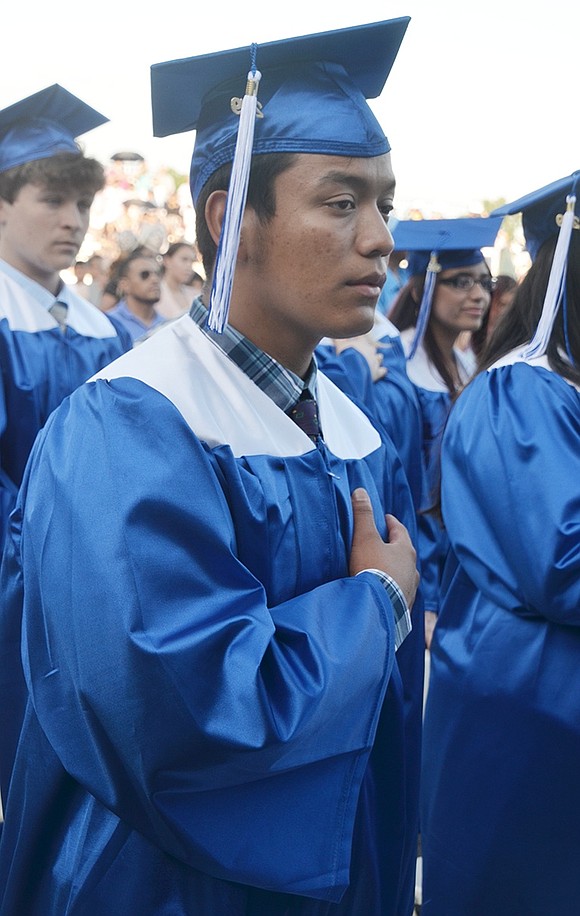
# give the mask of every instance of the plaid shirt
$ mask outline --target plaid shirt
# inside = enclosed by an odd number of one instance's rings
[[[305,380],[288,370],[228,324],[220,335],[205,326],[207,310],[199,297],[193,303],[190,310],[190,316],[203,332],[208,337],[283,411],[288,412],[297,402],[304,389],[308,389],[312,396],[316,398],[316,386],[317,366],[313,358]],[[410,613],[402,592],[395,580],[382,570],[370,569],[363,572],[370,572],[378,577],[386,590],[392,603],[395,619],[395,646],[397,650],[412,629]]]
[[[193,303],[190,310],[190,316],[208,337],[285,413],[295,405],[304,389],[308,389],[314,398],[316,397],[316,379],[317,367],[313,358],[309,368],[306,381],[284,367],[228,324],[221,335],[204,326],[208,312],[199,297]]]

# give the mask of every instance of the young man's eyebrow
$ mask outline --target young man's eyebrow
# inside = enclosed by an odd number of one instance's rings
[[[355,175],[347,171],[335,170],[322,175],[317,183],[321,186],[333,183],[353,187],[359,189],[363,189],[369,185],[369,180],[361,176]],[[393,194],[395,189],[395,183],[394,180],[385,184],[383,190],[384,194]]]

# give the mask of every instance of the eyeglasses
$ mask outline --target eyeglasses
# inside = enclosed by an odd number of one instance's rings
[[[139,271],[138,275],[141,280],[146,281],[152,275],[159,277],[161,273],[157,270],[143,270]]]
[[[478,283],[486,293],[492,293],[495,285],[495,279],[490,276],[486,276],[474,277],[473,275],[465,273],[460,273],[452,277],[439,279],[439,283],[448,285],[457,290],[466,292],[471,290]]]

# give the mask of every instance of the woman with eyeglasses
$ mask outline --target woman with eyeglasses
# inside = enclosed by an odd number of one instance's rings
[[[420,403],[423,425],[423,456],[425,489],[419,521],[419,554],[421,561],[421,581],[425,597],[425,635],[428,648],[439,609],[439,586],[448,543],[438,510],[440,477],[439,460],[442,434],[453,400],[475,372],[475,358],[472,352],[457,346],[459,335],[479,329],[489,305],[493,281],[481,248],[493,245],[502,219],[469,218],[444,220],[400,220],[393,232],[395,247],[407,252],[409,279],[394,302],[388,317],[400,331],[407,358],[407,374],[415,386]]]
[[[440,614],[432,645],[430,689],[425,713],[422,829],[424,916],[555,916],[580,910],[580,782],[577,775],[580,756],[580,203],[579,171],[496,211],[498,216],[520,212],[532,266],[517,289],[511,307],[492,336],[477,374],[452,407],[442,444],[442,508],[450,543]]]

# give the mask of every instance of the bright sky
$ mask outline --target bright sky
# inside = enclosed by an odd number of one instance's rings
[[[547,5],[525,0],[484,0],[478,5],[468,0],[366,0],[362,3],[342,0],[294,0],[290,3],[175,0],[150,4],[124,0],[100,0],[79,6],[78,0],[60,0],[59,4],[24,0],[10,6],[0,61],[0,108],[57,82],[109,117],[111,122],[80,138],[88,153],[105,162],[115,152],[128,149],[140,152],[153,168],[164,164],[188,173],[194,133],[161,139],[152,137],[150,98],[150,67],[153,63],[236,47],[406,15],[412,19],[382,97],[372,105],[391,142],[393,162],[398,184],[396,206],[402,209],[413,205],[450,217],[476,209],[483,199],[512,199],[580,168],[580,120],[577,116],[578,61],[576,52],[580,6],[575,0],[553,0]]]

